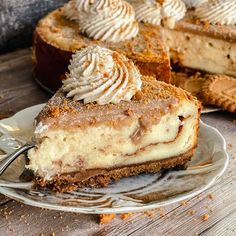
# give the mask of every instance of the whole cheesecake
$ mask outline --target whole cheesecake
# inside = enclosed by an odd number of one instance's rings
[[[141,75],[136,66],[123,55],[111,50],[95,46],[90,46],[75,53],[72,57],[68,72],[62,86],[50,100],[37,117],[36,122],[35,137],[37,142],[35,148],[30,150],[28,154],[29,162],[28,168],[34,172],[36,184],[42,187],[46,187],[58,191],[65,191],[74,190],[80,187],[87,186],[91,187],[106,186],[113,180],[117,180],[121,178],[147,172],[152,173],[162,170],[183,166],[191,159],[197,145],[200,111],[201,107],[199,102],[188,93],[181,89],[157,80],[153,77]]]
[[[236,77],[236,2],[231,0],[164,0],[160,1],[150,0],[128,0],[135,8],[137,20],[141,22],[147,22],[160,28],[163,43],[167,46],[172,63],[180,67],[185,67],[210,73],[230,75]]]
[[[129,58],[133,60],[143,75],[152,76],[159,80],[170,82],[170,61],[165,47],[160,38],[160,32],[158,28],[148,24],[139,25],[136,21],[134,11],[131,5],[122,0],[110,0],[107,5],[105,0],[95,1],[87,7],[89,0],[82,1],[76,0],[72,0],[63,7],[52,12],[40,20],[35,30],[33,45],[33,56],[35,77],[40,84],[52,91],[56,90],[61,86],[72,55],[75,51],[88,46],[95,45],[106,47],[124,54]]]

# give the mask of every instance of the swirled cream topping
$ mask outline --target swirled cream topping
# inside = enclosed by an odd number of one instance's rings
[[[198,7],[204,3],[208,1],[209,0],[184,0],[182,1],[186,4],[187,8],[194,8]]]
[[[141,22],[144,22],[149,23],[155,25],[160,25],[162,17],[161,16],[161,6],[157,1],[153,0],[130,0],[129,2],[131,3],[135,10],[136,15],[136,19]]]
[[[225,25],[236,24],[236,1],[234,0],[209,0],[207,3],[203,4],[196,9],[196,16],[200,18],[201,20],[206,21],[212,24],[216,24],[219,23],[223,25]]]
[[[69,73],[65,76],[68,78],[63,81],[63,91],[67,93],[67,97],[71,97],[75,100],[83,100],[83,103],[96,102],[100,105],[111,103],[117,104],[122,100],[129,101],[137,91],[141,89],[141,76],[138,70],[131,60],[130,60],[123,55],[105,48],[97,46],[90,46],[75,53],[72,57],[69,67]]]
[[[169,28],[173,28],[175,25],[175,23],[184,17],[186,12],[186,7],[182,0],[164,0],[164,2],[162,5],[161,13],[164,20],[164,21]]]
[[[64,12],[65,16],[71,20],[79,21],[80,28],[81,32],[87,34],[91,38],[98,40],[106,41],[111,42],[118,42],[131,39],[137,35],[139,29],[138,24],[135,19],[135,12],[132,6],[127,2],[123,0],[71,0],[64,8]]]
[[[186,11],[186,7],[184,3],[180,0],[165,0],[161,1],[155,0],[130,0],[130,2],[133,6],[135,10],[136,14],[136,17],[138,21],[150,23],[156,25],[160,25],[161,21],[162,20],[168,27],[173,28],[176,22],[183,18],[185,15]]]
[[[84,15],[85,12],[80,12],[82,14],[79,14],[79,10],[81,8],[80,6],[82,2],[83,1],[70,0],[72,1],[70,1],[66,4],[64,5],[63,12],[64,16],[68,19],[74,21],[78,21],[79,23],[79,19],[80,19],[85,16]]]

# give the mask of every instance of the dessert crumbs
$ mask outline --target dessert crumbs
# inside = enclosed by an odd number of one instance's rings
[[[148,217],[153,218],[158,212],[161,218],[162,217],[166,216],[165,210],[161,208],[158,208],[156,209],[143,212],[142,211],[142,215]],[[99,216],[99,220],[100,218],[99,224],[102,224],[101,225],[110,223],[115,217],[116,219],[116,214],[102,214],[100,215]],[[132,213],[122,213],[124,214],[120,214],[120,218],[123,220],[129,219],[132,215],[135,215]],[[210,218],[209,214],[205,214],[200,218],[204,221],[206,221]],[[187,210],[187,215],[191,216],[195,214],[196,214],[196,210],[189,210],[188,212]],[[179,203],[183,206],[189,205],[187,201],[183,201]],[[208,197],[209,199],[213,200],[214,198],[213,194],[209,194]],[[206,208],[210,210],[210,212],[214,211],[208,206]]]
[[[102,225],[110,223],[116,216],[116,214],[100,214],[99,217],[99,224]]]
[[[58,117],[60,114],[60,108],[58,107],[53,107],[51,110],[51,116],[54,117]]]
[[[151,211],[146,211],[143,213],[145,217],[146,216],[150,218],[154,217],[155,214],[154,211],[150,210]]]
[[[210,23],[208,21],[204,21],[203,24],[204,24],[204,28],[207,29],[209,28]]]
[[[128,116],[132,116],[134,113],[132,109],[128,109],[124,111],[124,114]]]
[[[143,212],[144,215],[148,217],[152,217],[151,218],[155,216],[157,214],[161,215],[160,216],[160,217],[164,217],[166,214],[164,209],[162,208],[158,208],[156,209]]]
[[[130,218],[133,214],[134,213],[124,213],[120,215],[120,217],[122,220],[126,220]]]
[[[193,22],[197,25],[200,25],[201,23],[202,22],[198,19],[195,19],[195,22]]]
[[[196,214],[196,210],[189,210],[188,213],[188,215],[192,216],[192,215]]]
[[[51,26],[50,28],[51,32],[55,33],[59,33],[61,30],[61,29],[55,26]]]
[[[209,194],[208,197],[209,199],[213,200],[214,198],[213,194]]]
[[[156,209],[143,212],[142,213],[143,216],[151,218],[155,216],[158,212],[160,216],[160,217],[164,217],[166,215],[164,209],[160,208]],[[99,224],[102,225],[109,224],[112,220],[116,218],[116,214],[100,214],[99,217]],[[129,219],[130,217],[134,215],[134,213],[127,212],[129,213],[124,213],[119,215],[120,217],[120,219],[125,220]]]
[[[208,214],[204,214],[202,217],[203,222],[204,221],[207,221],[209,219],[209,215]]]
[[[163,218],[166,214],[164,210],[163,209],[159,212],[160,216],[161,217]]]
[[[181,201],[180,204],[181,206],[185,206],[189,204],[188,203],[187,201]]]
[[[142,91],[137,91],[135,95],[134,96],[135,100],[140,101],[141,100],[143,96]]]

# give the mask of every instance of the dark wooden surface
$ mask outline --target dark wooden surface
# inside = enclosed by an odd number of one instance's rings
[[[119,216],[107,225],[98,225],[98,216],[80,214],[68,213],[46,210],[21,204],[0,195],[0,235],[66,235],[70,236],[75,235],[138,235],[194,236],[198,235],[211,236],[236,236],[236,122],[236,115],[225,112],[207,114],[202,116],[203,121],[219,129],[226,138],[228,150],[230,157],[230,165],[223,177],[219,179],[215,185],[208,190],[198,196],[181,203],[170,205],[166,207],[155,211],[152,217],[148,217],[146,214],[140,213],[135,214],[126,220],[121,220]],[[32,70],[30,50],[28,49],[1,56],[0,57],[0,110],[2,117],[7,116],[29,106],[47,101],[50,96],[35,84],[32,78]],[[202,220],[205,213],[209,216],[209,220]]]
[[[32,39],[32,33],[35,26],[38,20],[47,13],[52,10],[64,4],[68,0],[0,0],[0,53],[12,50],[16,48],[23,47],[31,45]]]

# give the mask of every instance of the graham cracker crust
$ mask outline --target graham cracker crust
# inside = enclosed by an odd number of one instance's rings
[[[53,179],[49,181],[45,181],[42,177],[35,177],[35,186],[45,187],[57,192],[64,192],[76,190],[77,188],[84,187],[90,187],[94,188],[99,187],[105,187],[109,185],[112,181],[116,181],[124,177],[134,176],[143,173],[155,173],[164,170],[175,168],[183,168],[193,155],[196,147],[193,147],[188,151],[183,154],[166,159],[150,162],[145,163],[126,166],[110,169],[95,169],[87,170],[83,172],[77,172],[65,174],[53,177]]]

